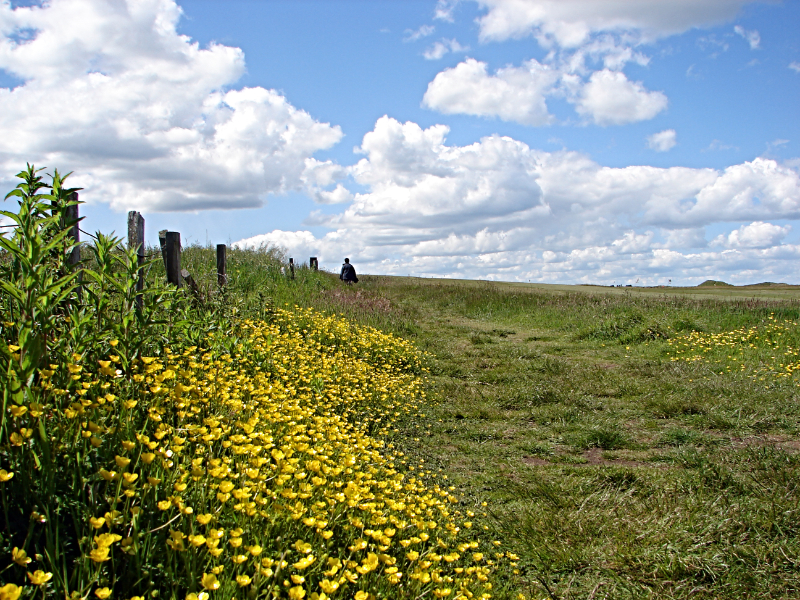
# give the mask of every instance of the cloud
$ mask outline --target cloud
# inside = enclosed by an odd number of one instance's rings
[[[709,26],[731,20],[737,15],[742,6],[753,0],[717,0],[702,2],[695,0],[645,0],[614,2],[603,2],[595,0],[476,0],[480,7],[488,12],[478,19],[481,41],[501,41],[520,38],[532,35],[543,45],[557,45],[567,48],[576,48],[587,42],[592,34],[606,32],[634,32],[641,40],[648,41],[684,32],[692,28]]]
[[[788,69],[789,68],[794,71],[800,73],[800,62],[794,61],[788,65]]]
[[[668,151],[676,145],[676,133],[674,129],[668,129],[648,136],[647,141],[648,147],[658,152],[664,152]]]
[[[436,42],[423,53],[424,58],[428,60],[436,60],[440,59],[448,53],[464,52],[469,50],[469,46],[461,46],[456,39],[443,39]]]
[[[712,245],[720,245],[729,248],[768,248],[779,244],[788,234],[791,230],[791,226],[780,226],[760,221],[756,221],[732,231],[728,236],[722,235],[718,236],[712,243]]]
[[[651,92],[646,90],[640,82],[630,82],[623,73],[606,69],[593,73],[588,82],[582,89],[576,101],[576,112],[589,116],[599,125],[617,125],[651,119],[666,108],[668,103],[667,97],[661,92]]]
[[[527,62],[524,67],[508,67],[498,70],[495,75],[488,75],[486,63],[469,58],[456,66],[440,72],[429,85],[423,98],[423,106],[447,114],[465,114],[488,117],[498,117],[503,120],[538,126],[549,124],[553,119],[546,106],[546,98],[559,78],[559,73],[533,59]]]
[[[338,142],[342,136],[340,128],[316,121],[307,113],[294,107],[278,92],[258,87],[229,90],[245,70],[242,50],[213,43],[204,48],[175,30],[182,11],[173,0],[149,0],[138,2],[108,2],[101,0],[53,0],[41,6],[12,8],[8,2],[0,3],[0,67],[24,82],[13,89],[0,88],[0,171],[6,178],[27,161],[77,172],[74,183],[85,187],[84,200],[109,202],[115,210],[170,211],[261,206],[267,195],[306,188],[308,159]],[[19,39],[22,31],[33,32],[29,39]]]
[[[460,1],[461,0],[437,0],[437,3],[434,14],[435,19],[443,20],[449,22],[453,22],[453,14]]]
[[[432,35],[435,31],[435,26],[429,25],[422,25],[419,29],[415,30],[406,30],[406,35],[403,39],[404,42],[413,42],[425,37]]]
[[[684,282],[695,283],[724,274],[729,281],[752,282],[753,278],[779,280],[794,276],[800,246],[782,243],[789,230],[768,221],[800,218],[800,174],[797,169],[762,157],[721,170],[640,166],[607,168],[576,152],[537,150],[509,137],[494,135],[465,146],[447,145],[448,127],[439,124],[425,129],[412,122],[402,123],[384,116],[364,138],[359,149],[365,156],[347,171],[363,190],[338,215],[315,215],[314,224],[331,230],[324,235],[276,230],[238,242],[243,245],[267,242],[284,246],[295,256],[322,256],[323,264],[338,265],[343,256],[351,256],[360,272],[427,275],[528,281],[605,282],[641,279],[645,283],[660,283],[684,273]],[[705,228],[729,222],[739,229],[708,247]]]
[[[721,150],[719,151],[732,150],[739,150],[738,146],[727,144],[714,138],[707,148],[706,148],[701,151],[714,151]]]
[[[749,45],[752,50],[759,49],[760,47],[760,37],[759,32],[755,30],[749,31],[745,29],[741,26],[738,25],[734,27],[735,33],[739,35],[747,41]]]

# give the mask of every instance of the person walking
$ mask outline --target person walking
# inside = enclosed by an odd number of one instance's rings
[[[345,258],[342,267],[340,275],[340,279],[348,284],[358,283],[358,280],[355,269],[350,263],[349,258]]]

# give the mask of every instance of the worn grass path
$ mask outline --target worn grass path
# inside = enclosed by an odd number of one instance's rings
[[[519,591],[536,598],[800,598],[800,408],[796,380],[752,379],[750,363],[744,371],[726,371],[708,362],[674,362],[667,340],[694,330],[712,333],[799,317],[797,289],[717,289],[691,292],[517,285],[366,276],[358,288],[360,311],[369,313],[372,298],[378,312],[391,310],[390,322],[397,324],[399,313],[407,324],[405,333],[431,355],[430,393],[436,402],[424,417],[406,423],[398,438],[407,448],[409,466],[440,469],[473,510],[491,513],[495,534],[521,554]]]

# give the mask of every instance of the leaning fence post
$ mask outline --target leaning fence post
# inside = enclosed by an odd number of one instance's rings
[[[167,279],[169,283],[176,285],[178,288],[182,287],[181,276],[181,254],[180,233],[167,231],[165,236],[166,266]]]
[[[295,279],[295,271],[294,262],[293,258],[289,258],[289,266],[291,275],[291,279]]]
[[[159,230],[159,242],[163,261],[166,269],[167,258],[166,249],[166,240],[167,230]]]
[[[227,246],[224,244],[220,244],[216,245],[217,251],[216,255],[217,259],[218,286],[224,286],[227,282],[227,258],[226,254]]]
[[[142,293],[144,285],[144,271],[143,267],[145,260],[144,231],[144,219],[140,213],[136,211],[128,211],[128,245],[129,249],[137,249],[138,276],[136,286],[137,294],[135,302],[137,308],[141,310],[143,305],[143,298]]]
[[[75,244],[79,244],[79,213],[78,202],[79,196],[77,192],[73,192],[69,197],[69,201],[76,203],[66,207],[65,215],[66,221],[75,221],[70,230],[70,234]],[[80,261],[80,247],[76,245],[72,250],[68,259],[69,267],[76,267]]]
[[[318,258],[316,257],[310,257],[309,268],[315,271],[319,270],[318,269]]]
[[[77,192],[73,192],[69,197],[69,201],[76,203],[66,207],[65,218],[68,221],[74,221],[70,231],[70,236],[76,245],[71,251],[67,261],[71,269],[79,268],[81,257],[80,246],[78,245],[80,241],[80,234],[79,221],[80,221],[78,204],[79,196]],[[82,271],[79,271],[77,278],[78,286],[76,290],[79,297],[82,297]]]

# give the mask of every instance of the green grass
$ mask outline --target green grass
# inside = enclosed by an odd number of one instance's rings
[[[277,305],[311,306],[409,338],[429,354],[428,408],[399,425],[392,441],[406,453],[405,465],[441,470],[462,497],[460,509],[489,514],[489,538],[502,540],[521,556],[517,590],[497,589],[497,597],[610,598],[796,598],[800,593],[800,488],[800,404],[795,381],[749,377],[768,353],[765,349],[745,355],[748,370],[724,372],[712,361],[675,362],[669,341],[696,330],[710,334],[800,318],[800,296],[795,288],[705,288],[674,290],[518,285],[364,276],[357,286],[343,286],[334,274],[298,269],[294,281],[281,272],[281,256],[274,252],[229,252],[230,285],[224,298],[214,296],[214,250],[195,246],[184,251],[184,266],[191,271],[205,295],[253,317]]]
[[[794,380],[753,380],[744,372],[719,373],[710,362],[674,363],[667,340],[694,330],[712,333],[765,324],[772,314],[777,320],[797,320],[800,313],[797,291],[776,298],[747,296],[747,289],[727,287],[708,297],[639,290],[526,286],[365,276],[356,288],[340,288],[340,306],[327,297],[325,308],[366,319],[407,336],[431,355],[429,391],[434,401],[423,419],[408,420],[396,434],[410,460],[441,468],[469,506],[491,512],[495,536],[512,544],[521,557],[522,593],[539,598],[794,598],[800,595],[800,400]],[[390,305],[390,310],[354,313],[349,304],[356,293],[368,304]]]

